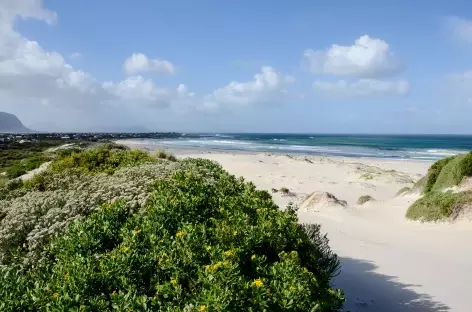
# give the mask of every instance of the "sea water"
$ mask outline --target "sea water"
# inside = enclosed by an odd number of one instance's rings
[[[145,145],[157,145],[171,147],[194,148],[261,152],[290,153],[329,156],[386,158],[428,160],[434,160],[443,158],[472,150],[472,136],[458,135],[379,135],[301,134],[262,134],[234,133],[232,134],[181,134],[178,138],[170,139],[139,139],[139,143]]]

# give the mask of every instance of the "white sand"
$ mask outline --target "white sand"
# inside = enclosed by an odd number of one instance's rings
[[[278,193],[273,195],[276,202],[283,208],[290,201],[298,204],[309,194],[315,191],[329,192],[348,203],[348,207],[329,207],[318,212],[299,211],[300,221],[306,223],[320,223],[330,239],[330,245],[342,261],[342,272],[335,280],[335,286],[344,289],[347,300],[345,311],[454,311],[465,312],[472,311],[472,299],[470,295],[472,288],[472,223],[464,222],[453,224],[424,224],[408,221],[404,217],[408,207],[419,195],[394,197],[398,190],[405,186],[411,186],[410,180],[417,180],[427,172],[430,162],[373,159],[356,159],[292,156],[206,151],[173,150],[176,155],[182,157],[199,157],[215,160],[231,173],[254,182],[259,188],[268,190],[286,187],[296,193],[296,197],[285,197]],[[376,200],[359,207],[355,202],[361,195],[370,195]]]

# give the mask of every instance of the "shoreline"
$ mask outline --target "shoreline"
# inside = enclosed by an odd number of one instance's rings
[[[134,148],[138,148],[150,151],[164,150],[181,156],[200,154],[232,154],[255,155],[259,154],[280,156],[287,155],[295,157],[306,157],[343,160],[356,160],[356,159],[372,161],[378,160],[383,161],[412,162],[433,164],[436,160],[422,159],[414,159],[394,157],[379,157],[357,156],[322,155],[317,155],[308,153],[298,152],[297,153],[293,152],[271,151],[272,152],[264,151],[256,151],[232,149],[201,147],[184,147],[162,144],[150,144],[138,143],[138,141],[132,140],[114,140],[113,142]]]

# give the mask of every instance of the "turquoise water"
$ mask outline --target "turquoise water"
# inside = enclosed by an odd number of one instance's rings
[[[472,150],[472,136],[444,135],[333,135],[299,134],[182,134],[176,139],[143,139],[139,142],[146,145],[162,145],[172,147],[198,148],[280,153],[296,153],[329,156],[360,157],[390,158],[403,159],[434,160]]]

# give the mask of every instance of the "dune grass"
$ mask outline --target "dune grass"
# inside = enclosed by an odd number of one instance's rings
[[[357,201],[357,205],[362,205],[370,201],[371,201],[375,199],[369,195],[364,195],[360,197],[359,198]]]
[[[155,153],[155,157],[159,158],[160,159],[165,159],[171,161],[177,161],[177,158],[172,154],[163,150],[160,150]]]
[[[429,169],[427,175],[416,184],[415,187],[421,187],[424,183],[424,188],[423,193],[427,193],[431,191],[435,191],[451,187],[456,186],[461,182],[464,177],[468,176],[472,176],[472,151],[466,154],[462,154],[442,159],[434,163]]]
[[[450,217],[456,205],[460,205],[464,198],[464,193],[455,193],[451,191],[446,192],[436,191],[431,191],[413,203],[407,211],[406,216],[408,219],[422,221],[438,221],[446,219]]]
[[[449,157],[440,160],[436,162],[429,168],[426,179],[424,187],[424,193],[426,193],[430,192],[433,188],[437,180],[437,179],[445,165],[447,165],[450,161],[454,159],[454,157]]]
[[[442,168],[431,190],[439,190],[459,185],[465,176],[472,176],[472,152],[465,154],[456,156],[447,162]]]
[[[455,192],[449,191],[445,192],[444,190],[451,187],[458,186],[465,177],[472,176],[472,152],[442,159],[436,162],[430,167],[426,176],[416,183],[411,191],[423,189],[423,197],[419,199],[411,205],[407,212],[406,217],[413,220],[428,221],[436,221],[450,218],[453,213],[458,214],[463,206],[472,202],[472,198],[469,192]]]
[[[406,193],[411,191],[412,189],[409,187],[405,187],[401,188],[396,194],[396,198],[398,196],[400,196]]]

